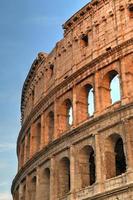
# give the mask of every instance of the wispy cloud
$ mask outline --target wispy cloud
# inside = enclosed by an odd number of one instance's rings
[[[0,193],[0,200],[12,200],[12,198],[11,194],[7,192],[8,193]]]
[[[3,152],[12,150],[16,148],[16,144],[14,143],[1,143],[0,146],[0,152]]]

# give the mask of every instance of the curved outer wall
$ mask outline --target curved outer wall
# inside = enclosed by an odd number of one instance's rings
[[[12,183],[12,194],[14,200],[86,200],[95,200],[133,199],[133,85],[133,0],[93,0],[75,14],[63,25],[64,31],[64,38],[58,42],[50,54],[40,53],[33,63],[24,84],[22,91],[21,109],[22,117],[22,127],[19,134],[17,144],[18,166],[18,172]],[[113,78],[117,75],[120,85],[120,99],[112,103],[110,85]],[[89,114],[89,108],[88,96],[91,89],[93,90],[94,102],[94,112]]]

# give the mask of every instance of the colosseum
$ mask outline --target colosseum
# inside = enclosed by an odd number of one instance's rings
[[[55,47],[49,54],[41,52],[34,61],[23,85],[21,103],[22,125],[17,142],[18,172],[13,181],[11,190],[14,200],[126,200],[133,200],[133,0],[92,0],[75,14],[67,21],[63,24],[64,34],[63,40],[58,41]]]

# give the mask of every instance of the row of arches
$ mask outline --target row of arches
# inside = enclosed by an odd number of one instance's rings
[[[87,84],[81,88],[78,95],[78,99],[76,103],[77,105],[77,110],[79,111],[78,115],[81,120],[82,121],[88,117],[93,116],[93,115],[95,111],[95,94],[93,86],[89,84]],[[113,70],[107,74],[104,78],[105,79],[104,84],[103,84],[101,89],[103,92],[101,90],[101,94],[103,93],[104,99],[103,97],[104,102],[103,103],[108,105],[113,104],[121,99],[120,82],[118,73],[114,70]],[[59,119],[59,124],[61,131],[65,130],[69,128],[73,125],[74,119],[74,114],[73,103],[72,99],[68,98],[64,100],[64,102],[60,105],[59,106],[59,111],[60,109],[61,116]],[[52,112],[51,110],[47,116],[47,120],[48,130],[49,141],[52,141],[53,136],[54,132],[54,118],[55,118],[53,110]]]
[[[20,166],[22,166],[25,162],[26,159],[27,161],[30,157],[30,152],[36,153],[40,148],[42,141],[42,132],[42,127],[45,127],[45,131],[43,128],[43,130],[45,133],[45,143],[46,145],[54,140],[55,132],[55,124],[58,125],[58,135],[66,130],[69,130],[74,123],[74,119],[75,113],[76,111],[76,115],[77,121],[81,122],[85,120],[89,117],[94,115],[95,109],[95,95],[94,88],[91,84],[86,84],[79,88],[80,89],[77,95],[77,102],[73,102],[72,98],[68,97],[62,102],[58,105],[58,112],[54,114],[54,109],[52,108],[45,116],[45,124],[46,125],[42,124],[41,117],[35,121],[33,125],[34,127],[32,130],[32,135],[30,134],[31,130],[28,131],[28,141],[26,145],[24,140],[21,145],[22,146],[20,154]],[[109,105],[114,103],[120,100],[120,92],[121,94],[120,87],[120,82],[118,72],[114,70],[112,70],[105,75],[103,79],[104,79],[102,86],[100,89],[102,98],[103,99],[102,104]],[[31,150],[31,143],[33,144],[34,148]],[[74,104],[76,104],[76,110],[74,110]],[[26,151],[25,153],[25,149],[26,147]],[[56,122],[55,120],[56,117]],[[58,122],[57,120],[58,117]]]
[[[58,185],[57,183],[56,189],[58,192],[58,197],[61,198],[68,194],[71,190],[71,173],[75,173],[75,177],[77,184],[77,189],[85,188],[89,186],[91,186],[97,182],[97,175],[96,171],[98,166],[96,166],[96,153],[94,147],[91,145],[85,145],[85,146],[78,150],[77,151],[75,155],[75,171],[71,172],[71,160],[69,156],[65,156],[59,159],[60,160],[57,159],[53,170],[55,170],[58,172],[51,173],[51,169],[50,167],[42,168],[41,170],[40,177],[41,177],[38,184],[40,184],[40,195],[41,195],[40,199],[49,200],[50,200],[50,193],[51,177],[54,173],[55,174],[57,175],[53,178],[58,180]],[[124,149],[124,145],[122,137],[118,134],[113,134],[106,139],[105,152],[105,159],[106,179],[109,179],[113,177],[118,176],[126,172],[127,169],[126,158]],[[32,196],[31,200],[35,200],[36,186],[36,176],[32,177],[32,178],[28,187],[30,187],[29,192],[30,190],[30,196]],[[103,155],[99,155],[97,156],[101,156]]]

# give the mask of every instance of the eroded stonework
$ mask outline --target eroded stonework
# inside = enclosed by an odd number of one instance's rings
[[[71,17],[63,26],[64,30],[64,38],[56,44],[55,48],[48,54],[40,52],[33,63],[23,86],[21,103],[22,125],[18,138],[17,144],[18,166],[18,172],[12,183],[12,194],[14,200],[126,200],[133,200],[133,0],[93,0],[85,6]],[[114,80],[115,88],[115,101],[112,92],[114,89],[111,85]]]

